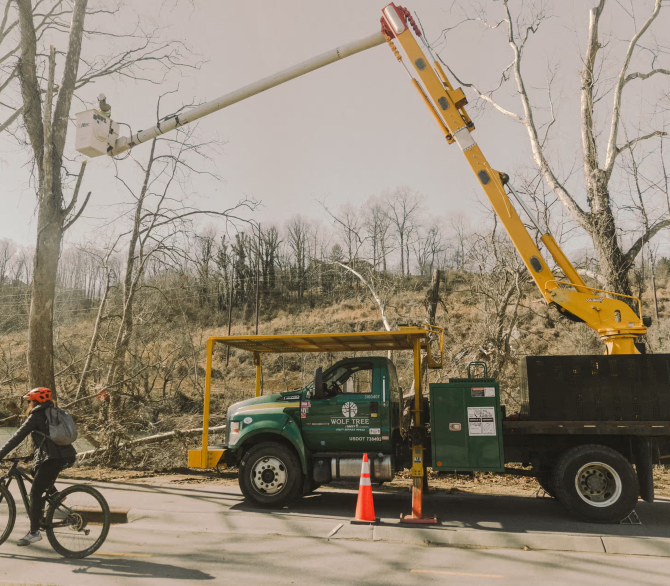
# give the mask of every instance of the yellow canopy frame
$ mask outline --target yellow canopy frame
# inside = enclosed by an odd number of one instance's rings
[[[188,461],[191,468],[216,468],[223,453],[222,449],[210,447],[208,442],[211,387],[211,375],[213,350],[216,343],[252,352],[254,364],[256,368],[255,393],[257,397],[261,395],[262,354],[277,353],[337,353],[391,351],[413,351],[415,400],[414,409],[416,426],[421,425],[420,417],[421,407],[421,350],[425,352],[426,366],[431,369],[442,368],[442,362],[444,342],[444,329],[427,323],[399,328],[393,331],[283,335],[255,336],[217,336],[208,338],[206,346],[206,369],[202,441],[201,448],[197,450],[189,450]],[[431,334],[436,335],[439,346],[439,356],[432,355],[429,338]],[[423,476],[422,460],[412,471],[413,476]]]

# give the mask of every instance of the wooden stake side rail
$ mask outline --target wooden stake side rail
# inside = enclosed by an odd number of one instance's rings
[[[666,421],[655,422],[631,421],[503,421],[503,434],[508,435],[553,435],[557,434],[576,435],[628,435],[651,436],[670,436],[670,422]]]

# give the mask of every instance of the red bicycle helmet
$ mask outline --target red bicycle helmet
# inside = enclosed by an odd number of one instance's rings
[[[43,387],[39,387],[34,389],[29,392],[23,397],[24,399],[33,400],[37,401],[39,403],[43,403],[47,401],[50,401],[52,397],[52,393],[50,389]]]

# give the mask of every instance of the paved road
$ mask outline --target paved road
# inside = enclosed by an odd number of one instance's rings
[[[50,550],[46,540],[29,548],[19,548],[12,543],[28,528],[22,519],[9,542],[0,547],[0,582],[53,585],[162,585],[180,582],[193,585],[208,580],[218,584],[299,584],[340,585],[485,584],[602,585],[613,586],[634,584],[667,586],[670,580],[670,556],[670,500],[639,507],[643,526],[596,526],[572,522],[556,502],[516,497],[488,497],[473,495],[449,495],[427,498],[427,508],[436,511],[444,523],[434,528],[398,528],[396,514],[410,504],[406,495],[375,494],[375,506],[384,523],[374,528],[348,525],[348,516],[355,506],[356,492],[344,490],[323,490],[279,512],[261,512],[245,505],[236,487],[205,485],[142,485],[98,484],[112,505],[130,507],[130,524],[114,526],[100,553],[83,561],[62,560]],[[636,545],[644,555],[621,555],[602,553]],[[469,547],[444,547],[447,543]]]

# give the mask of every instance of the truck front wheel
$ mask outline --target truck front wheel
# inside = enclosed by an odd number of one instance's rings
[[[635,508],[639,492],[637,477],[630,463],[618,452],[608,447],[600,445],[584,445],[569,450],[562,455],[554,469],[552,486],[556,491],[557,498],[566,508],[579,517],[587,521],[597,523],[617,523],[626,518]]]
[[[239,483],[241,490],[245,497],[260,506],[269,508],[280,507],[297,495],[300,489],[302,480],[302,472],[300,463],[292,450],[278,443],[265,442],[254,446],[246,452],[239,466]]]

